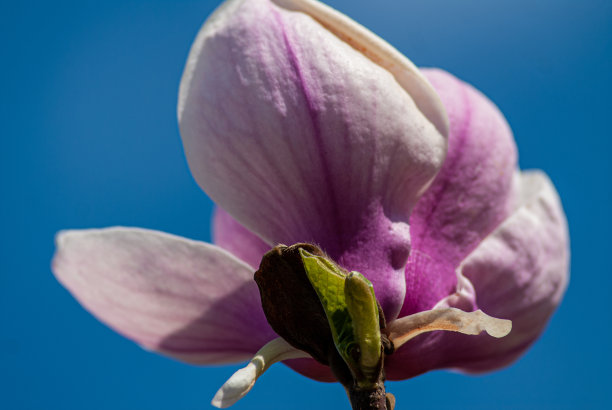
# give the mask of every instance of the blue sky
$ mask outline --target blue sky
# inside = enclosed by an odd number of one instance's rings
[[[0,154],[0,219],[2,227],[0,269],[0,407],[10,409],[206,409],[215,391],[238,366],[200,368],[184,365],[147,352],[100,324],[57,283],[50,271],[54,233],[61,229],[119,225],[147,227],[201,240],[210,240],[211,201],[200,191],[188,171],[176,125],[176,95],[185,58],[194,35],[218,2],[166,0],[1,2],[0,29],[3,40],[0,73],[0,126],[3,149]],[[519,362],[501,371],[476,378],[440,371],[387,386],[397,396],[399,408],[520,409],[605,408],[610,405],[608,382],[612,356],[609,339],[612,335],[610,242],[612,187],[611,135],[608,123],[612,110],[612,4],[607,0],[540,0],[390,1],[335,0],[328,3],[372,29],[419,65],[441,67],[478,87],[501,108],[513,129],[519,149],[521,168],[542,168],[556,184],[569,219],[572,244],[572,276],[566,298],[542,337]],[[341,386],[311,381],[282,366],[275,366],[235,409],[281,409],[348,408]]]

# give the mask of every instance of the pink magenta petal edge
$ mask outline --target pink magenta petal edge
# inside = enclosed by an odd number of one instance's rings
[[[439,69],[422,69],[440,96],[449,115],[450,127],[447,158],[433,183],[417,203],[410,218],[410,232],[412,248],[406,271],[406,296],[400,317],[433,308],[440,299],[451,293],[456,285],[456,269],[464,258],[516,208],[516,188],[513,183],[517,165],[516,147],[512,133],[503,115],[489,99],[470,85]]]
[[[477,336],[468,336],[442,332],[421,335],[410,341],[388,359],[386,368],[389,379],[396,380],[409,378],[433,369],[452,368],[462,371],[475,373],[492,370],[507,365],[517,359],[540,335],[559,303],[567,286],[569,259],[569,241],[566,221],[559,198],[549,179],[541,172],[531,171],[520,174],[518,184],[520,188],[517,199],[521,205],[470,254],[460,265],[460,271],[472,284],[475,290],[477,307],[492,317],[512,320],[512,330],[508,336],[496,340],[484,334]]]

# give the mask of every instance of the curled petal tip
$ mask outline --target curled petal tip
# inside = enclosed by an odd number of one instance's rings
[[[226,408],[234,404],[248,393],[254,385],[255,382],[258,376],[258,366],[252,362],[245,367],[235,372],[217,392],[210,403],[215,407],[220,408]]]
[[[298,358],[306,358],[311,356],[306,353],[293,347],[282,338],[278,338],[271,341],[261,348],[247,365],[233,374],[216,393],[211,402],[214,407],[221,408],[226,408],[231,406],[246,395],[252,388],[259,377],[274,363],[284,360]]]
[[[57,232],[54,239],[56,247],[60,247],[64,243],[66,236],[72,231],[62,230]]]
[[[401,318],[391,323],[387,330],[388,337],[393,343],[396,349],[419,334],[438,330],[451,331],[471,335],[478,335],[484,330],[491,336],[498,338],[504,337],[511,331],[512,325],[511,321],[492,317],[479,310],[472,312],[467,312],[454,308],[446,308],[442,309],[435,309],[422,312]]]
[[[332,8],[316,0],[271,0],[277,5],[284,8],[305,13],[317,21],[335,35],[374,62],[390,72],[394,77],[399,85],[413,98],[418,108],[423,114],[436,128],[440,134],[447,138],[449,134],[449,122],[447,114],[439,96],[426,78],[412,62],[384,40],[360,24]]]
[[[476,313],[480,316],[478,320],[480,325],[481,329],[486,331],[490,336],[497,338],[501,338],[507,335],[511,332],[512,326],[512,320],[500,319],[489,316],[480,310],[479,309]]]

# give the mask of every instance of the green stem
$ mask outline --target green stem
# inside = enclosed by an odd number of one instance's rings
[[[346,389],[353,410],[394,410],[395,404],[395,399],[393,395],[385,392],[384,379],[382,368],[382,358],[381,361],[381,367],[379,371],[378,381],[369,387],[359,386],[347,365],[336,351],[334,349],[329,357],[329,364],[332,371],[338,380]]]

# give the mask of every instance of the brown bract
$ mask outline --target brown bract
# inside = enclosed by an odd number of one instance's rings
[[[335,352],[335,347],[332,335],[326,315],[315,290],[308,279],[299,251],[300,248],[318,256],[324,256],[323,251],[313,244],[299,243],[291,246],[278,245],[264,255],[259,268],[255,274],[255,280],[259,288],[263,309],[269,324],[275,332],[296,348],[307,352],[316,360],[325,365],[329,365],[329,354]]]

